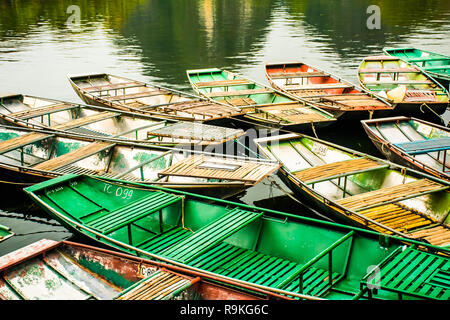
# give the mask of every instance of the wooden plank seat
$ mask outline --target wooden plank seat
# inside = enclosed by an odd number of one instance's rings
[[[12,113],[8,115],[15,118],[19,118],[23,120],[31,119],[36,117],[45,115],[58,112],[79,108],[79,105],[63,103],[61,104],[55,104],[48,106],[38,108],[34,108],[18,112]]]
[[[252,183],[256,183],[272,172],[276,168],[272,165],[266,164],[257,161],[253,162],[231,159],[198,155],[192,155],[158,173],[158,177],[169,176],[178,176],[216,179],[242,181]]]
[[[200,88],[211,87],[223,87],[244,85],[253,84],[253,82],[251,82],[245,79],[234,79],[232,80],[223,80],[217,81],[197,82],[195,85]]]
[[[191,286],[194,278],[190,278],[173,273],[163,269],[157,271],[148,277],[138,282],[118,295],[114,300],[163,300],[169,298],[176,293]]]
[[[394,143],[394,145],[402,149],[407,153],[411,155],[425,154],[425,153],[441,151],[450,149],[450,137],[446,138],[439,138],[423,140],[414,141],[398,143]]]
[[[182,198],[173,194],[157,191],[147,196],[132,202],[126,205],[121,208],[117,209],[86,223],[87,226],[96,230],[104,234],[109,234],[119,229],[162,209],[174,203],[182,200]]]
[[[189,264],[202,269],[237,279],[275,288],[287,280],[304,266],[303,265],[289,260],[243,248],[222,242],[194,258]],[[318,268],[311,267],[304,275],[303,280],[303,294],[321,296],[329,286],[328,275],[328,271]],[[298,277],[294,280],[289,282],[284,288],[291,291],[299,292],[299,286]],[[339,273],[333,273],[333,280],[337,280]]]
[[[426,228],[421,229],[414,232],[411,232],[411,236],[416,239],[423,239],[433,245],[438,246],[450,246],[450,227],[443,225],[437,225],[437,226]]]
[[[320,84],[311,84],[299,85],[295,84],[289,85],[285,85],[285,89],[288,90],[310,90],[325,89],[323,90],[330,89],[340,89],[353,88],[353,85],[341,83],[324,83]]]
[[[446,257],[435,254],[420,251],[412,247],[402,248],[400,247],[379,264],[375,271],[369,273],[361,280],[361,286],[366,288],[371,293],[375,290],[385,290],[397,293],[400,295],[407,295],[426,299],[447,300],[450,298],[450,263]],[[377,288],[369,287],[367,279],[373,275],[373,272],[377,272]]]
[[[394,80],[384,81],[378,80],[376,81],[365,81],[364,84],[369,85],[376,85],[391,84],[395,84],[402,85],[400,84],[411,85],[425,85],[434,83],[430,80],[412,80],[408,81],[402,80]]]
[[[215,92],[205,93],[206,96],[211,98],[216,97],[240,96],[244,95],[244,96],[248,95],[259,94],[268,94],[274,92],[273,90],[266,88],[261,88],[263,89],[258,89],[238,90],[223,91]]]
[[[114,83],[102,85],[89,87],[82,88],[82,90],[84,90],[90,93],[105,91],[112,90],[118,90],[137,87],[146,86],[142,83],[141,83],[133,81],[131,82]]]
[[[318,77],[325,77],[329,76],[329,74],[322,72],[278,72],[276,73],[271,73],[270,72],[269,77],[273,79],[284,79],[297,78]]]
[[[238,208],[235,208],[226,213],[225,215],[193,233],[161,253],[162,254],[175,260],[186,263],[232,235],[263,215],[263,212],[254,212],[242,210]]]
[[[154,90],[150,91],[143,92],[128,94],[111,96],[107,96],[103,97],[103,96],[100,98],[110,101],[130,100],[133,99],[144,98],[159,95],[163,95],[168,94],[167,92],[159,90]]]
[[[450,188],[449,187],[427,179],[421,179],[406,183],[378,189],[378,190],[371,191],[337,200],[336,202],[345,207],[351,210],[359,211],[360,210],[371,207],[378,206],[415,197],[443,190]]]
[[[83,117],[76,119],[57,125],[50,127],[53,129],[62,130],[66,130],[75,128],[97,122],[116,117],[120,115],[120,113],[108,112],[101,112],[99,113]]]
[[[436,221],[411,209],[397,203],[392,203],[390,204],[384,205],[364,210],[358,211],[361,215],[379,223],[384,226],[404,234],[409,234],[420,228],[428,227],[436,223]],[[381,226],[371,225],[371,227],[377,231],[392,234],[390,230],[382,228]],[[365,221],[359,221],[363,223]]]
[[[381,55],[383,56],[375,56],[365,57],[364,60],[367,61],[386,61],[391,60],[395,61],[396,60],[401,60],[397,57],[393,56]]]
[[[378,163],[378,162],[365,158],[358,158],[355,159],[337,162],[321,165],[295,172],[294,171],[294,175],[300,180],[310,184],[331,179],[336,178],[352,175],[362,172],[384,168],[388,167],[388,165]]]
[[[0,154],[3,154],[21,147],[49,138],[53,136],[52,134],[39,133],[35,132],[31,132],[8,140],[1,141],[0,144]]]
[[[111,148],[116,144],[109,142],[94,142],[73,151],[40,163],[32,167],[33,169],[47,171],[51,171],[71,164],[86,158],[102,151]]]
[[[413,68],[367,68],[363,69],[359,69],[358,72],[361,73],[417,73],[421,72],[417,69]]]

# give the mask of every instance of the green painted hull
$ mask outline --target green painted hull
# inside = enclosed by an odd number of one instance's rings
[[[32,199],[53,217],[72,230],[101,243],[135,255],[148,257],[179,266],[213,275],[221,279],[228,279],[299,299],[365,299],[369,298],[396,299],[400,296],[387,285],[383,291],[383,278],[380,283],[381,287],[374,291],[367,280],[374,265],[378,265],[383,268],[406,247],[415,250],[410,245],[418,242],[396,237],[384,236],[378,233],[284,213],[201,196],[117,180],[86,176],[67,175],[25,189]],[[441,290],[436,298],[445,300],[450,292]],[[431,298],[417,295],[402,293],[402,298]],[[439,269],[442,263],[449,263],[447,258],[439,258]],[[413,251],[419,256],[429,254],[421,251]],[[434,248],[423,244],[425,250]],[[411,279],[415,284],[418,279]]]
[[[450,56],[445,55],[429,51],[419,49],[415,48],[384,48],[383,50],[386,54],[394,56],[399,58],[409,63],[411,63],[419,67],[426,72],[432,76],[444,86],[445,88],[450,89]]]
[[[0,225],[0,242],[4,241],[10,237],[11,237],[15,234],[10,230],[12,229],[6,226]]]

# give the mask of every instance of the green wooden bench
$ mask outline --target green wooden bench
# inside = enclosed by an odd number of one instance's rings
[[[236,208],[225,214],[225,215],[202,228],[162,252],[162,254],[176,260],[184,263],[188,262],[238,231],[253,221],[259,218],[264,213],[247,211]]]
[[[96,230],[104,234],[109,234],[119,229],[162,209],[182,199],[181,197],[171,194],[157,191],[150,195],[128,204],[123,207],[108,213],[94,220],[87,223],[87,226]]]
[[[378,290],[385,290],[398,293],[400,298],[404,295],[427,299],[442,300],[450,300],[450,262],[443,256],[429,253],[418,250],[413,247],[408,247],[405,249],[399,248],[395,251],[364,277],[361,282],[361,287],[366,289],[370,296]],[[378,276],[378,283],[369,286],[367,279],[374,278]]]

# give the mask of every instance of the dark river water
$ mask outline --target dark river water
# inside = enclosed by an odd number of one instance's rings
[[[14,92],[71,101],[81,102],[67,82],[67,74],[106,72],[138,80],[155,82],[180,90],[191,91],[184,70],[197,68],[218,67],[238,72],[265,83],[263,64],[269,62],[300,60],[357,83],[356,69],[364,56],[382,53],[382,47],[413,46],[450,55],[450,1],[445,0],[256,0],[77,0],[0,0],[0,94]],[[70,233],[31,204],[21,190],[13,192],[11,186],[3,186],[1,191],[0,224],[10,226],[16,235],[0,244],[0,256],[42,238],[58,240],[73,237]],[[250,204],[321,218],[285,194],[290,191],[274,176],[285,191],[281,191],[267,179],[235,199]],[[338,124],[318,132],[318,137],[375,155],[380,156],[365,135],[359,122],[348,124]],[[371,4],[380,7],[380,29],[368,29],[367,20],[372,16],[366,10]]]

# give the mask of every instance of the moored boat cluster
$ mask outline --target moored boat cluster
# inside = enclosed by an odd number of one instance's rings
[[[449,105],[449,57],[413,48],[384,49],[384,55],[365,57],[358,69],[360,87],[330,73],[300,61],[265,64],[265,73],[269,86],[233,72],[216,68],[188,70],[187,76],[195,95],[106,73],[69,76],[70,84],[84,104],[19,94],[0,96],[0,172],[2,181],[33,184],[22,190],[48,215],[82,238],[98,243],[99,247],[67,241],[42,240],[0,258],[0,299],[88,299],[111,300],[213,299],[338,300],[450,299],[450,129],[440,122]],[[318,220],[295,214],[243,204],[227,199],[259,183],[276,173],[297,199],[337,222]],[[369,138],[387,160],[379,158],[308,135],[343,120],[359,120]],[[0,242],[15,234],[7,227],[0,226]],[[249,128],[260,133],[253,137],[247,133]],[[250,137],[250,144],[241,143]]]

